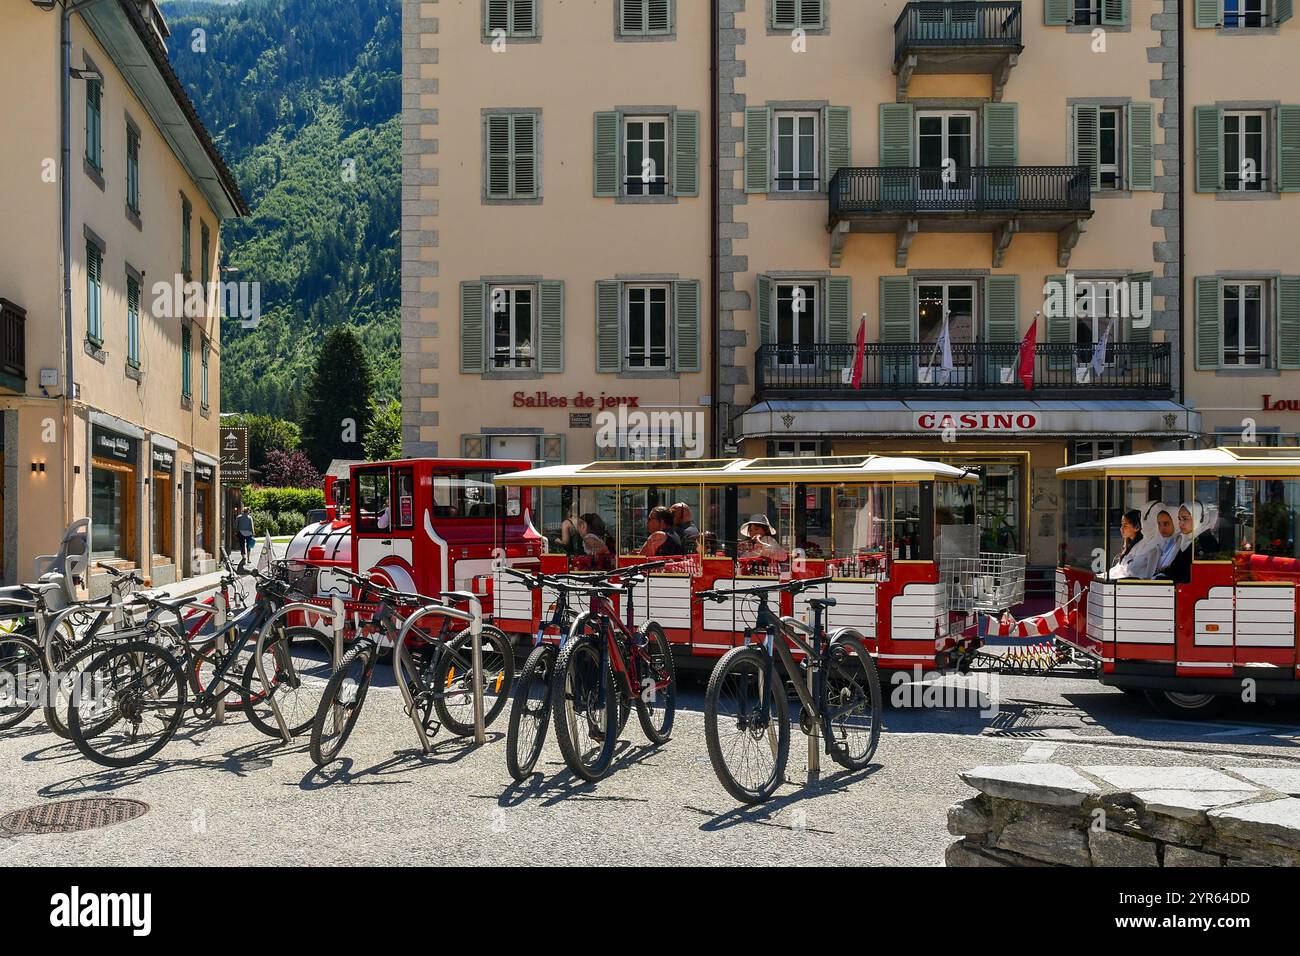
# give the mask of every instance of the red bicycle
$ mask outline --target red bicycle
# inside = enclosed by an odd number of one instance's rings
[[[634,590],[646,580],[646,565],[619,570],[621,582],[596,581],[581,590],[590,596],[589,610],[577,618],[555,664],[552,692],[557,739],[566,763],[575,774],[588,781],[600,780],[609,772],[617,740],[630,709],[634,704],[644,733],[655,747],[668,742],[675,712],[676,680],[672,649],[661,626],[652,620],[636,628],[633,601]],[[621,621],[614,599],[620,597],[627,613]]]

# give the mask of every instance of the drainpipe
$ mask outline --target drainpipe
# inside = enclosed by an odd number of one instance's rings
[[[717,458],[720,453],[719,433],[722,426],[719,413],[720,406],[718,392],[720,377],[720,262],[719,258],[720,172],[719,160],[721,147],[720,126],[719,69],[720,46],[719,39],[721,0],[710,0],[710,104],[712,145],[710,163],[710,250],[712,301],[710,324],[711,356],[710,361],[710,395],[712,426],[710,430],[710,457]]]
[[[1178,304],[1178,363],[1179,381],[1178,402],[1186,409],[1185,317],[1187,284],[1186,279],[1186,245],[1189,238],[1185,228],[1186,196],[1185,141],[1188,132],[1184,102],[1185,48],[1183,3],[1178,3],[1177,45],[1178,153],[1178,264],[1179,292]]]

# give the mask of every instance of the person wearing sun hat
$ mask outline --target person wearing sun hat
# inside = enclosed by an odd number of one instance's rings
[[[742,560],[764,559],[777,562],[782,562],[788,559],[788,552],[780,544],[776,536],[776,531],[767,517],[761,514],[755,514],[740,527],[737,555]]]

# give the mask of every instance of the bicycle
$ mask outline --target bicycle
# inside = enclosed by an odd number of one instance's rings
[[[466,592],[445,592],[439,599],[392,589],[373,583],[369,575],[337,570],[333,572],[357,586],[359,603],[376,598],[376,607],[329,679],[311,726],[311,757],[318,767],[336,760],[355,726],[371,685],[381,649],[391,646],[395,680],[404,698],[404,710],[413,722],[425,753],[430,752],[429,736],[443,726],[460,736],[475,735],[474,709],[476,696],[484,700],[483,727],[490,725],[506,704],[513,675],[513,651],[507,636],[495,627],[484,625],[477,596]],[[474,684],[473,643],[476,633],[481,641],[481,685]],[[440,618],[436,632],[418,626],[428,617]],[[397,613],[398,607],[414,609],[404,617]],[[458,610],[455,604],[469,604],[469,611]],[[453,633],[453,623],[468,625]],[[489,693],[496,695],[489,707],[486,699]]]
[[[697,598],[723,603],[728,597],[755,598],[759,601],[754,625],[745,629],[746,643],[725,653],[711,673],[705,697],[705,733],[710,760],[721,785],[740,802],[754,804],[767,801],[784,780],[789,748],[789,704],[783,684],[775,678],[778,661],[794,688],[801,704],[800,727],[810,737],[819,723],[830,758],[850,771],[867,767],[879,743],[882,703],[878,670],[860,634],[847,627],[828,637],[823,621],[825,610],[836,605],[834,597],[814,597],[808,602],[814,612],[811,626],[792,617],[781,617],[769,606],[769,594],[781,592],[796,595],[832,581],[827,577],[740,589],[698,591]],[[795,663],[791,643],[805,654],[805,663]],[[761,643],[748,643],[755,633],[763,634]],[[811,668],[811,690],[807,677]]]
[[[590,595],[589,609],[576,618],[555,663],[551,689],[557,740],[567,765],[576,775],[592,783],[608,774],[622,725],[620,714],[624,698],[635,705],[643,732],[655,747],[668,742],[675,713],[676,679],[672,649],[661,626],[651,619],[636,630],[633,602],[634,589],[647,580],[644,573],[668,562],[652,562],[635,567],[616,570],[572,589]],[[626,604],[626,622],[621,620],[611,597],[619,594]],[[620,576],[621,584],[605,583],[610,576]]]

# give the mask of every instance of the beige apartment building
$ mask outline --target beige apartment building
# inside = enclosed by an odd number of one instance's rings
[[[597,448],[575,396],[634,396],[638,408],[699,409],[708,425],[707,454],[753,456],[909,452],[979,468],[986,548],[1024,551],[1037,566],[1056,564],[1064,508],[1055,469],[1094,457],[1238,438],[1248,411],[1262,435],[1295,435],[1300,403],[1264,411],[1260,400],[1300,400],[1300,285],[1286,275],[1300,271],[1287,217],[1300,176],[1299,75],[1284,68],[1300,50],[1290,0],[989,0],[938,2],[895,0],[591,0],[506,0],[429,4],[405,4],[404,423],[407,453],[576,460],[645,454],[631,442]],[[641,288],[657,288],[672,356],[654,370],[643,367]],[[693,291],[679,302],[681,281],[699,282],[699,363],[682,361],[682,330],[694,342]],[[634,169],[657,143],[665,181],[650,195]],[[681,115],[700,114],[694,159],[679,137]],[[1033,327],[1032,390],[1021,380],[1021,342]],[[1260,174],[1245,187],[1231,168],[1251,155]],[[521,328],[538,356],[517,362]],[[859,333],[865,342],[859,383],[852,382]],[[1257,299],[1259,321],[1241,319]],[[689,456],[680,446],[649,454]]]
[[[68,10],[68,163],[62,171],[62,4],[15,2],[7,4],[0,40],[0,83],[9,93],[0,104],[0,176],[6,227],[0,237],[0,408],[3,419],[3,581],[30,581],[37,556],[56,551],[63,528],[76,518],[91,517],[93,559],[142,570],[155,585],[211,570],[219,533],[219,251],[221,223],[247,212],[244,200],[166,59],[166,24],[152,0],[93,0]],[[62,179],[66,172],[70,309],[65,309]],[[93,594],[106,589],[107,575],[96,571],[88,583]]]

